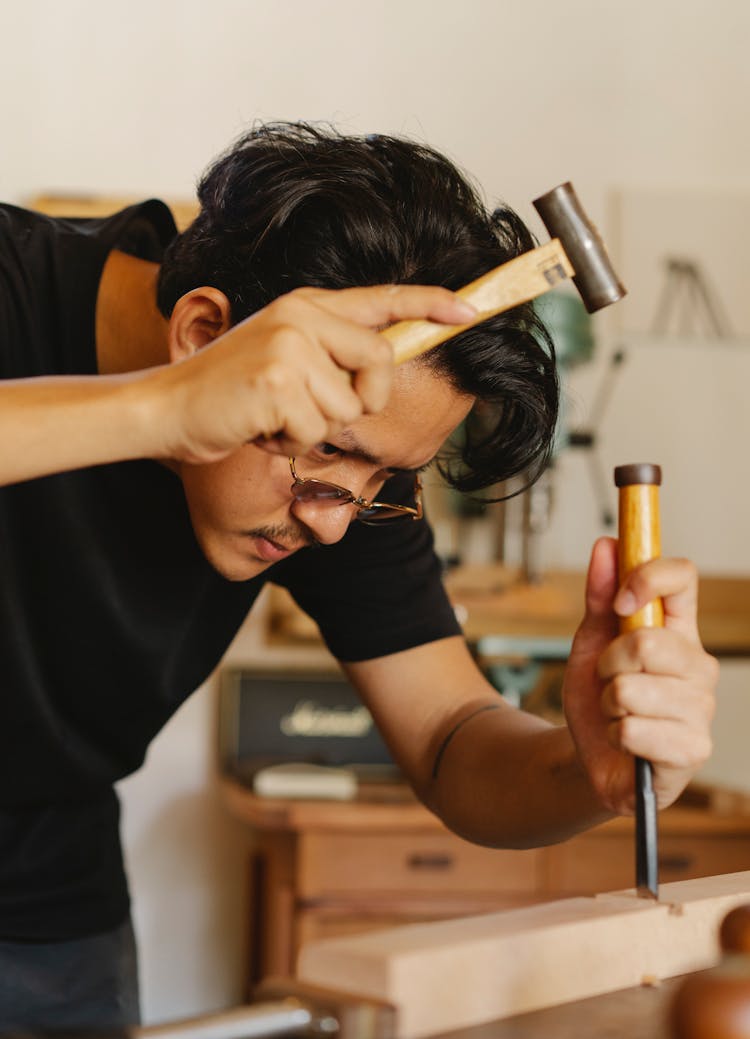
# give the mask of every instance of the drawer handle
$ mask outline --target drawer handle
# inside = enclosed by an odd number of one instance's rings
[[[690,868],[695,860],[692,856],[675,854],[673,855],[659,856],[658,861],[659,868],[668,870],[679,871],[684,871]]]
[[[453,857],[447,854],[441,853],[416,853],[408,857],[407,864],[410,869],[421,870],[431,870],[438,871],[450,869],[453,865]]]

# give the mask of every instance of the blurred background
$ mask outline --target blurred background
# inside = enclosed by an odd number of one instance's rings
[[[633,0],[625,5],[592,0],[462,0],[347,0],[131,0],[126,4],[89,0],[1,0],[0,11],[6,44],[0,75],[0,198],[22,205],[45,195],[191,200],[197,177],[208,162],[254,120],[297,119],[331,122],[346,133],[382,132],[414,137],[448,153],[479,184],[490,207],[502,199],[517,209],[543,241],[546,237],[530,201],[561,181],[572,180],[589,214],[601,229],[630,296],[590,321],[574,312],[575,336],[562,350],[565,410],[557,461],[535,502],[518,503],[501,512],[471,516],[436,496],[435,519],[440,551],[479,564],[521,561],[532,533],[534,569],[584,568],[594,537],[612,531],[606,520],[616,505],[610,472],[615,464],[645,460],[662,464],[663,552],[692,557],[706,573],[738,577],[750,574],[750,508],[745,459],[750,438],[750,258],[750,62],[750,7],[745,0]],[[154,744],[145,769],[122,784],[127,852],[142,954],[143,1013],[149,1022],[229,1005],[242,997],[246,933],[243,916],[248,829],[223,811],[216,776],[216,693],[210,683],[190,700]],[[744,741],[750,673],[744,660],[724,661],[715,757],[706,775],[735,787],[750,786]],[[227,659],[252,661],[257,634],[251,624]]]

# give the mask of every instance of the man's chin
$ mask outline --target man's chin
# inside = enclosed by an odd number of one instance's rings
[[[219,574],[227,580],[233,582],[241,582],[246,581],[258,576],[271,568],[275,564],[260,562],[246,563],[240,564],[226,564],[220,565],[212,564]]]
[[[258,576],[272,567],[273,563],[259,559],[249,552],[230,548],[224,545],[218,545],[201,543],[201,547],[205,557],[214,570],[227,580],[233,582],[243,582]]]

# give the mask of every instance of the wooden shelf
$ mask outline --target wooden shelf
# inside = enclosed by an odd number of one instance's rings
[[[496,635],[563,639],[572,637],[583,616],[585,577],[584,572],[555,570],[547,572],[538,584],[523,583],[517,570],[499,565],[462,566],[448,573],[445,580],[446,588],[459,617],[468,641],[472,644],[485,637]],[[699,628],[706,650],[720,656],[750,656],[750,578],[701,576],[699,588]],[[316,626],[296,605],[285,590],[274,587],[269,618],[270,636],[274,643],[316,643],[319,639]]]

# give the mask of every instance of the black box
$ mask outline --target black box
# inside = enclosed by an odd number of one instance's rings
[[[260,768],[284,762],[308,762],[330,766],[349,766],[367,781],[392,780],[398,777],[398,772],[369,712],[342,673],[260,669],[224,669],[221,680],[219,718],[219,752],[223,770],[249,783]]]

